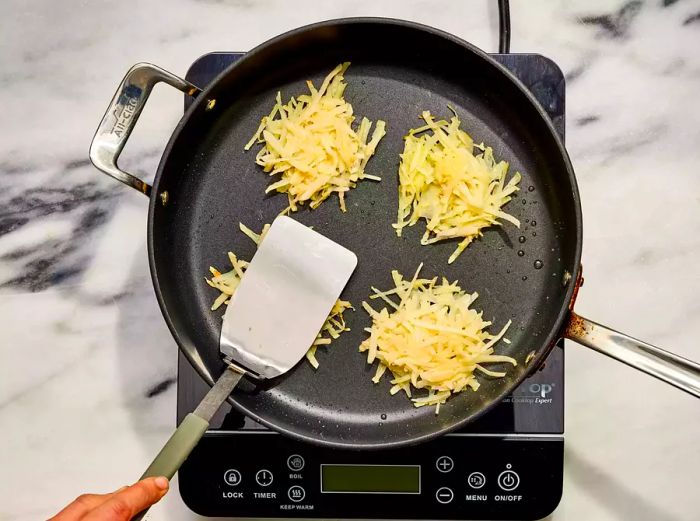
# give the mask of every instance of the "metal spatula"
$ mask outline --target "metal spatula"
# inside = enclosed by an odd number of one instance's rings
[[[192,414],[188,414],[145,472],[142,477],[163,476],[171,478],[183,463],[209,426],[209,422],[243,376],[248,375],[258,379],[274,378],[292,369],[303,357],[314,341],[333,306],[357,265],[357,258],[352,252],[289,217],[280,216],[276,218],[254,256],[229,304],[224,317],[220,342],[220,351],[228,367]],[[133,519],[142,519],[145,512]]]

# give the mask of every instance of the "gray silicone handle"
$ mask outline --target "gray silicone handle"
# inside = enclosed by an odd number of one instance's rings
[[[162,476],[172,478],[202,437],[209,426],[207,421],[190,412],[184,419],[143,474],[140,479]],[[148,508],[132,518],[132,521],[138,521],[144,518]]]
[[[244,374],[243,370],[230,363],[192,414],[188,414],[141,477],[141,479],[162,476],[172,478],[197,444],[209,426],[209,422],[233,390]],[[143,519],[148,509],[132,517],[132,521],[139,521]]]
[[[209,425],[207,421],[192,413],[189,413],[169,439],[144,473],[140,479],[144,479],[150,477],[164,476],[171,479],[186,459],[197,444],[207,429]]]

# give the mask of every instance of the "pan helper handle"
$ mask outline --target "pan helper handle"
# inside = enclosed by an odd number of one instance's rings
[[[572,312],[565,330],[564,336],[568,338],[644,372],[676,387],[696,397],[700,397],[700,364],[669,352],[584,318]]]
[[[192,96],[198,95],[201,91],[198,87],[152,64],[140,63],[133,66],[125,75],[106,111],[92,141],[90,148],[90,158],[94,166],[105,173],[150,197],[151,186],[133,175],[120,169],[116,163],[154,86],[160,82],[166,83]]]
[[[233,390],[243,376],[244,371],[230,364],[223,373],[193,413],[187,415],[143,474],[140,479],[162,476],[172,478],[198,443],[208,428],[212,418]],[[138,521],[144,517],[148,510],[144,510],[132,519]]]

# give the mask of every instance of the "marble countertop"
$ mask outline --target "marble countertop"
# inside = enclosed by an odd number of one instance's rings
[[[183,76],[192,60],[211,50],[244,51],[285,30],[319,20],[358,15],[390,16],[422,22],[451,32],[487,50],[496,50],[496,1],[353,0],[328,2],[269,0],[40,1],[4,0],[0,9],[0,83],[5,101],[0,119],[0,457],[0,519],[18,521],[43,519],[82,492],[112,490],[136,478],[174,427],[176,347],[160,315],[150,281],[145,246],[147,200],[92,168],[87,157],[88,144],[111,95],[129,65],[147,60]],[[591,1],[513,0],[513,52],[537,52],[555,59],[567,75],[567,143],[580,185],[585,221],[583,260],[586,278],[577,307],[582,314],[689,357],[700,360],[700,276],[695,264],[700,253],[700,192],[691,184],[700,178],[700,4],[699,0]],[[563,501],[551,518],[558,520],[692,521],[700,510],[700,404],[693,398],[571,342],[567,350],[565,487]],[[122,165],[147,179],[155,171],[162,149],[183,108],[179,92],[157,88],[124,154]],[[152,513],[152,520],[195,520],[174,490]]]

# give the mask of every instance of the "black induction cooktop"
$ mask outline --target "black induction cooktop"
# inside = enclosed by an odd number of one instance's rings
[[[561,497],[563,476],[564,420],[564,354],[562,342],[555,347],[543,365],[499,405],[462,430],[423,444],[400,449],[365,451],[340,450],[305,444],[277,434],[225,405],[211,423],[211,427],[179,472],[180,493],[187,506],[200,515],[248,518],[304,518],[417,519],[539,519],[554,511]],[[513,72],[537,98],[563,138],[564,132],[565,81],[562,72],[553,61],[536,54],[493,54],[493,58]],[[181,353],[178,366],[177,423],[193,410],[209,389]],[[203,88],[242,53],[210,53],[196,60],[186,75],[188,81]],[[185,109],[192,99],[185,97]]]

